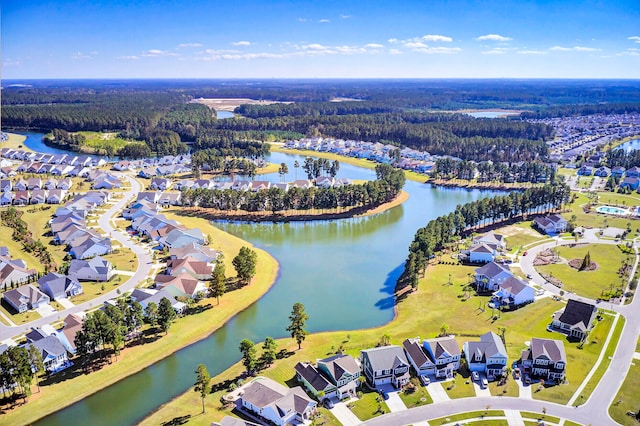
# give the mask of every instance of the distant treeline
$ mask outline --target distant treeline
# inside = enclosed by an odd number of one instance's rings
[[[588,115],[601,114],[615,114],[636,113],[640,112],[640,102],[630,102],[626,103],[598,104],[550,106],[534,111],[529,111],[521,113],[521,118],[528,119],[538,119],[559,117]]]
[[[522,192],[512,192],[507,195],[484,199],[457,206],[454,212],[439,217],[430,221],[425,227],[418,229],[409,248],[409,253],[405,264],[404,271],[397,284],[399,288],[409,285],[416,287],[419,275],[424,271],[431,256],[445,248],[449,244],[457,240],[471,228],[504,221],[531,212],[551,211],[568,202],[570,194],[570,189],[566,184],[559,182],[541,187],[528,189]]]
[[[528,182],[532,183],[539,182],[554,181],[556,172],[555,168],[539,162],[503,163],[482,162],[478,163],[466,160],[458,161],[445,157],[441,157],[436,160],[434,177],[446,179],[459,179],[470,180],[476,177],[479,182]]]

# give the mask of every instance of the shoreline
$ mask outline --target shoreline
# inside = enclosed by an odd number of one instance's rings
[[[437,187],[450,188],[470,189],[489,190],[498,190],[502,191],[519,190],[523,190],[537,186],[541,186],[541,184],[533,184],[531,183],[525,184],[491,183],[491,182],[484,183],[467,181],[461,182],[454,182],[442,179],[432,179],[427,182]]]
[[[392,201],[385,203],[373,208],[355,207],[348,210],[339,212],[315,213],[304,214],[302,210],[292,214],[279,212],[275,213],[267,211],[259,212],[251,212],[235,211],[235,213],[231,213],[227,210],[217,210],[208,208],[192,207],[184,208],[180,209],[179,216],[194,216],[212,221],[220,220],[231,221],[248,222],[252,223],[263,222],[285,223],[290,222],[331,220],[364,217],[378,214],[400,205],[409,199],[409,195],[406,191],[402,190]]]
[[[49,386],[41,384],[44,393],[34,392],[27,403],[4,411],[3,419],[7,418],[8,424],[29,424],[39,421],[123,380],[134,375],[184,348],[206,339],[225,325],[241,312],[250,307],[267,293],[277,281],[280,267],[276,259],[264,250],[221,230],[202,219],[196,219],[205,222],[202,226],[209,226],[206,232],[217,237],[212,245],[217,251],[226,244],[225,260],[232,268],[231,261],[240,246],[249,246],[258,253],[258,272],[250,285],[224,295],[220,299],[220,304],[216,306],[216,298],[206,298],[201,304],[211,304],[212,308],[198,314],[183,317],[174,323],[168,334],[151,343],[129,347],[122,350],[117,361],[107,365],[96,371],[71,378],[60,377],[58,383]],[[222,234],[226,235],[222,243],[215,243]],[[176,212],[167,212],[174,216]],[[208,328],[212,324],[216,325],[212,328]],[[64,394],[64,399],[59,398]]]
[[[23,144],[26,139],[26,136],[15,133],[6,132],[8,135],[8,139],[5,141],[0,143],[0,148],[4,147],[13,149],[18,150],[18,149],[22,150],[26,152],[35,152]]]

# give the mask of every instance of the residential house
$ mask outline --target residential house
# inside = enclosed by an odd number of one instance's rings
[[[69,190],[73,185],[73,183],[71,179],[69,178],[65,178],[60,180],[59,179],[57,186],[58,189]]]
[[[535,289],[514,276],[513,276],[498,284],[498,290],[493,295],[493,299],[498,306],[502,305],[506,306],[515,307],[534,302],[535,300]]]
[[[38,190],[42,189],[43,185],[42,180],[39,178],[29,178],[28,180],[27,189],[32,190]]]
[[[534,222],[535,226],[541,231],[549,235],[552,235],[560,233],[565,232],[567,228],[567,220],[558,214],[551,214],[544,217],[535,217]]]
[[[398,388],[408,383],[410,378],[409,371],[409,363],[403,350],[400,346],[393,345],[364,350],[361,350],[361,368],[369,384],[375,387],[386,384],[391,384]]]
[[[477,245],[472,245],[469,251],[469,262],[474,263],[484,263],[493,262],[497,255],[496,249],[486,244],[481,244]]]
[[[13,188],[13,185],[11,180],[9,179],[3,179],[1,180],[0,181],[0,191],[5,192],[11,192]]]
[[[34,269],[27,269],[23,261],[19,260],[11,259],[7,257],[0,258],[0,284],[1,288],[5,289],[10,287],[14,284],[21,284],[27,282],[33,278],[38,272]]]
[[[494,262],[490,262],[475,270],[475,280],[478,291],[495,291],[500,283],[505,281],[514,275],[510,271],[507,265],[503,265]]]
[[[627,176],[619,183],[619,187],[631,190],[636,190],[639,188],[640,184],[640,178]]]
[[[79,281],[109,281],[115,274],[115,270],[111,262],[100,256],[96,256],[88,260],[72,259],[67,272],[69,276],[73,277]]]
[[[611,176],[615,178],[621,178],[624,174],[626,169],[624,167],[620,166],[616,166],[611,169]]]
[[[159,240],[160,244],[169,249],[173,248],[177,248],[194,243],[198,244],[203,245],[205,241],[204,235],[202,233],[199,229],[190,229],[186,230],[180,229],[175,229],[170,232],[164,237]]]
[[[72,256],[77,259],[85,259],[110,253],[112,249],[110,239],[106,239],[90,237],[75,245],[72,243],[69,253]]]
[[[498,335],[492,332],[488,332],[480,337],[480,341],[476,342],[464,342],[463,349],[469,370],[473,372],[482,372],[486,374],[489,381],[502,375],[506,368],[508,357],[504,344]]]
[[[37,281],[41,291],[45,293],[52,300],[57,300],[63,298],[72,297],[83,293],[83,288],[76,278],[73,277],[52,272],[49,272]]]
[[[305,362],[299,362],[294,368],[298,381],[302,383],[305,388],[320,400],[334,398],[341,399],[351,396],[355,396],[359,385],[360,367],[354,358],[345,354],[339,354],[328,358],[317,360],[316,366]]]
[[[531,338],[529,349],[523,350],[521,359],[524,371],[529,374],[534,378],[541,378],[548,381],[557,382],[562,381],[565,375],[567,360],[563,342],[559,340],[539,338]]]
[[[75,338],[78,332],[82,330],[83,321],[85,316],[84,312],[80,312],[77,314],[69,314],[64,320],[64,326],[61,330],[61,333],[64,335],[66,339],[60,339],[63,345],[68,352],[72,354],[76,354]]]
[[[569,299],[565,307],[560,314],[556,313],[552,322],[552,327],[566,333],[568,337],[581,340],[585,340],[593,325],[597,312],[597,308],[595,305],[573,299]]]
[[[53,189],[48,191],[48,193],[46,201],[48,204],[61,204],[66,196],[66,191],[61,189]]]
[[[209,280],[212,278],[213,266],[207,262],[188,258],[181,259],[170,259],[167,263],[167,275],[177,276],[186,273],[199,280]]]
[[[15,194],[12,192],[0,192],[0,205],[11,205],[13,202]]]
[[[335,183],[335,178],[331,177],[321,176],[317,178],[316,177],[315,184],[317,187],[328,188],[333,187]]]
[[[640,167],[635,166],[630,168],[625,171],[625,177],[638,178],[640,178]]]
[[[29,204],[30,195],[28,190],[20,190],[15,192],[15,196],[13,202],[14,206],[15,205],[23,206]]]
[[[138,193],[138,195],[136,201],[146,200],[152,203],[157,203],[157,202],[160,197],[161,193],[158,191],[142,191]]]
[[[53,336],[48,336],[29,344],[40,352],[43,360],[46,371],[53,373],[61,370],[71,365],[68,360],[67,355],[67,351],[58,338]]]
[[[181,205],[181,192],[163,192],[159,198],[158,200],[158,204],[167,207],[165,206],[174,205]]]
[[[437,378],[449,378],[453,377],[453,373],[459,369],[460,365],[461,352],[459,347],[453,336],[445,336],[432,339],[428,339],[421,343],[419,337],[411,339],[406,339],[403,344],[408,359],[419,376],[429,376]]]
[[[603,167],[599,167],[595,172],[595,176],[602,177],[609,177],[611,174],[611,169],[605,166],[601,166]]]
[[[589,176],[593,175],[593,168],[592,166],[584,165],[578,169],[577,174],[581,176]]]
[[[200,281],[188,274],[184,273],[176,276],[174,276],[163,274],[158,274],[155,278],[155,284],[157,289],[164,289],[175,298],[181,297],[185,297],[197,299],[202,294],[206,294],[207,288],[204,282]]]
[[[136,301],[141,304],[142,308],[145,310],[149,303],[155,303],[157,306],[163,298],[167,298],[176,313],[181,314],[186,310],[187,306],[185,303],[177,301],[174,296],[165,289],[158,290],[145,288],[137,289],[137,288],[132,291],[130,296],[132,300]]]
[[[150,183],[149,188],[152,190],[159,190],[164,191],[170,188],[172,183],[170,179],[164,178],[153,178]]]
[[[202,246],[196,243],[192,243],[178,248],[173,248],[169,250],[169,254],[171,259],[183,259],[188,257],[194,260],[201,261],[209,263],[214,262],[217,258],[219,254],[218,252],[208,247]]]
[[[52,190],[57,188],[57,180],[52,178],[49,179],[44,182],[44,189],[48,190]]]
[[[31,309],[37,309],[39,306],[49,304],[50,300],[48,296],[42,292],[32,284],[27,284],[14,289],[9,290],[3,293],[3,297],[6,302],[18,312],[21,313]]]
[[[44,204],[47,198],[47,193],[45,190],[37,189],[39,190],[34,190],[31,192],[31,196],[29,202],[29,204]]]
[[[503,235],[497,234],[492,231],[487,233],[483,235],[478,235],[472,239],[472,246],[480,245],[485,244],[495,248],[496,250],[500,251],[506,249],[506,241]]]
[[[245,388],[243,393],[240,398],[240,404],[242,408],[265,420],[270,424],[281,426],[298,423],[310,422],[317,409],[317,403],[308,397],[301,387],[288,388],[268,378],[260,377],[252,380],[250,384]]]
[[[14,186],[14,190],[17,191],[24,191],[28,189],[28,182],[22,178],[18,180]]]

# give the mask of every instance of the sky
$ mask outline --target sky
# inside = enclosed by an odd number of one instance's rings
[[[2,79],[67,78],[631,78],[640,79],[640,0],[557,1],[387,0],[298,1],[216,0],[171,1],[117,0],[2,0],[1,21]]]

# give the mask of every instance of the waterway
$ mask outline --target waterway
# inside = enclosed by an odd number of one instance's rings
[[[235,114],[233,112],[227,111],[216,111],[216,115],[218,119],[225,119],[234,117]]]
[[[623,143],[614,149],[618,150],[620,149],[624,150],[628,152],[632,150],[636,150],[640,149],[640,139],[633,139]]]
[[[379,326],[391,320],[394,314],[393,288],[402,268],[409,244],[418,228],[437,216],[453,211],[456,205],[496,194],[490,191],[436,188],[408,180],[405,189],[410,195],[409,200],[402,205],[375,216],[340,220],[281,224],[217,223],[219,227],[266,250],[276,258],[280,265],[279,275],[275,284],[267,294],[248,309],[235,316],[230,322],[207,338],[183,349],[150,367],[42,420],[37,424],[56,425],[82,424],[90,420],[92,425],[134,424],[165,402],[189,389],[193,385],[195,365],[203,362],[213,377],[239,360],[239,342],[245,338],[261,342],[266,336],[285,337],[289,313],[294,302],[302,302],[310,316],[307,329],[312,332],[331,330],[349,330]],[[288,164],[289,174],[285,179],[304,178],[302,169],[294,168],[294,160],[303,163],[303,157],[282,153],[272,153],[269,162]],[[342,163],[338,176],[356,179],[373,179],[374,171]]]
[[[45,135],[41,133],[30,132],[20,131],[13,131],[9,130],[8,132],[22,135],[27,137],[23,143],[23,146],[32,150],[36,152],[50,154],[65,154],[82,155],[82,154],[68,150],[52,147],[45,144],[42,139]],[[98,157],[102,158],[103,156],[91,154],[92,157]],[[112,160],[118,157],[111,157]]]

